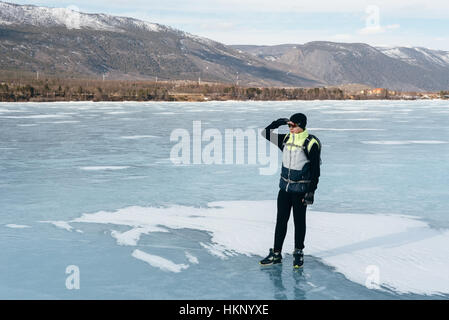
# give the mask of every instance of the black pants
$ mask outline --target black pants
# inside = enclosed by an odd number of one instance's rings
[[[275,231],[274,250],[281,252],[283,244],[287,231],[287,226],[292,208],[293,206],[293,211],[295,230],[295,248],[299,249],[303,249],[306,230],[306,213],[307,205],[303,204],[304,194],[288,193],[281,189],[280,189],[277,200],[277,219]]]

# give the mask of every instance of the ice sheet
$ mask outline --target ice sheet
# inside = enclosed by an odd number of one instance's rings
[[[445,247],[449,241],[449,231],[432,229],[424,222],[414,217],[402,215],[370,214],[348,214],[314,211],[308,210],[308,226],[305,253],[317,257],[343,274],[350,280],[364,285],[368,277],[368,272],[373,266],[379,270],[379,286],[403,293],[413,293],[428,294],[449,293],[449,275],[446,270],[449,260],[449,250]],[[90,214],[85,214],[70,222],[110,224],[130,227],[130,234],[144,228],[148,231],[159,226],[175,229],[190,228],[209,232],[212,236],[212,243],[201,245],[215,255],[223,259],[228,256],[237,254],[264,256],[272,245],[275,222],[276,201],[266,201],[236,201],[212,202],[205,208],[188,207],[176,205],[160,208],[131,206],[114,212],[102,211]],[[293,248],[293,226],[291,222],[284,247],[284,252],[291,252]],[[139,253],[140,257],[148,257]]]
[[[112,170],[120,170],[127,169],[130,167],[128,166],[88,166],[84,167],[80,167],[81,170],[88,171],[95,171]]]
[[[445,144],[449,143],[449,142],[445,141],[437,140],[402,140],[404,141],[396,140],[387,140],[383,141],[381,140],[379,141],[362,141],[362,143],[367,144],[391,145],[397,145],[418,144]]]

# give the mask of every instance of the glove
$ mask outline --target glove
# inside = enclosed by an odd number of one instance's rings
[[[279,118],[279,119],[273,122],[274,125],[275,123],[276,127],[278,127],[284,125],[286,125],[289,120],[290,119],[284,118]]]
[[[304,197],[303,202],[306,205],[312,205],[314,202],[314,192],[307,192]]]

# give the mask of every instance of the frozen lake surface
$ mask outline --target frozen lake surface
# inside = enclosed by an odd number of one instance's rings
[[[309,101],[263,102],[151,103],[0,103],[0,250],[0,299],[367,299],[449,298],[449,214],[449,101],[428,101]],[[277,152],[277,171],[269,175],[260,175],[263,163],[208,164],[204,163],[174,164],[171,151],[177,142],[169,141],[175,129],[188,131],[194,139],[193,121],[201,121],[202,131],[218,132],[225,136],[225,129],[241,129],[256,132],[278,118],[287,116],[301,111],[308,116],[308,130],[319,137],[323,145],[321,176],[315,204],[308,208],[305,267],[300,272],[292,270],[293,218],[289,221],[289,231],[285,241],[283,265],[263,268],[257,264],[272,245],[273,239],[281,153]],[[66,285],[74,265],[79,271],[79,289],[69,290]],[[202,141],[203,149],[210,140]]]

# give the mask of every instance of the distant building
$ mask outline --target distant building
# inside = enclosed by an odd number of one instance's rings
[[[377,95],[379,94],[382,94],[384,90],[381,88],[377,88],[370,91],[372,92],[369,93]]]
[[[368,90],[368,95],[381,95],[385,93],[386,93],[386,89],[380,88],[374,88],[376,89],[372,89]]]

